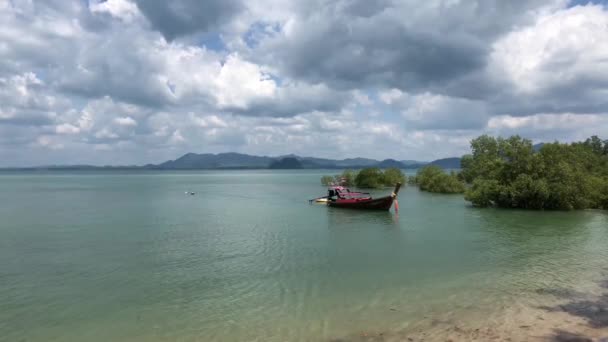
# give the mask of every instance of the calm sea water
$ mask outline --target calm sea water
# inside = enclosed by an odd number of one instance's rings
[[[463,320],[498,315],[503,307],[516,303],[536,305],[539,288],[582,288],[593,282],[608,264],[608,215],[603,212],[531,212],[470,208],[461,196],[432,195],[407,186],[399,195],[399,215],[392,212],[359,212],[309,205],[306,200],[325,193],[318,180],[326,171],[216,171],[212,172],[41,172],[0,174],[0,341],[323,341],[351,336],[361,331],[392,331],[407,329],[437,316],[458,315]],[[195,196],[184,195],[184,191],[195,191]]]

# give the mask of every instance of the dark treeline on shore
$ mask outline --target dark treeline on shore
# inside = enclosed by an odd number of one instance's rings
[[[471,141],[471,153],[462,157],[460,171],[448,173],[439,167],[431,165],[420,168],[416,175],[407,179],[409,184],[419,186],[420,190],[437,193],[464,193],[465,199],[477,207],[490,207],[559,210],[590,209],[608,209],[608,141],[594,136],[582,142],[566,143],[555,142],[534,146],[530,140],[515,136],[508,138],[499,138],[483,135]],[[391,186],[398,180],[402,182],[406,179],[400,170],[388,169],[384,172],[377,168],[368,168],[358,172],[348,171],[335,177],[326,177],[321,181],[326,185],[333,182],[345,181],[344,185],[368,188]]]

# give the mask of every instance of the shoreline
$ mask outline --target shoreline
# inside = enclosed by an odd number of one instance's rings
[[[362,331],[346,336],[329,339],[328,342],[422,342],[443,341],[447,342],[484,341],[514,341],[589,342],[608,342],[608,272],[604,272],[603,279],[597,282],[593,291],[583,291],[565,288],[539,288],[535,292],[546,301],[546,305],[514,305],[503,308],[497,317],[469,317],[455,316],[450,312],[438,317],[425,317],[425,319],[399,331]]]

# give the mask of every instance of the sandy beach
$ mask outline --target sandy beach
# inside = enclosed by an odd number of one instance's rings
[[[588,342],[608,342],[608,276],[582,292],[576,289],[558,288],[537,289],[537,294],[547,304],[533,306],[516,304],[506,307],[490,317],[476,317],[475,313],[465,317],[461,314],[448,313],[438,317],[427,317],[422,321],[398,332],[362,331],[355,335],[329,340],[333,342],[387,342],[396,341],[419,342],[443,341],[447,342],[468,341],[515,341]]]

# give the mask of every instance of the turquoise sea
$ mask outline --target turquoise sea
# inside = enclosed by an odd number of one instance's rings
[[[462,330],[482,325],[500,328],[531,316],[552,320],[550,306],[574,292],[600,295],[602,281],[608,278],[608,214],[600,211],[540,212],[472,208],[458,195],[438,195],[420,192],[414,187],[405,187],[399,195],[399,212],[359,212],[308,204],[308,199],[325,194],[319,177],[336,171],[305,171],[63,172],[0,172],[0,341],[293,341],[404,340],[410,334],[443,340],[443,331],[455,325]],[[591,322],[588,317],[575,317]]]

